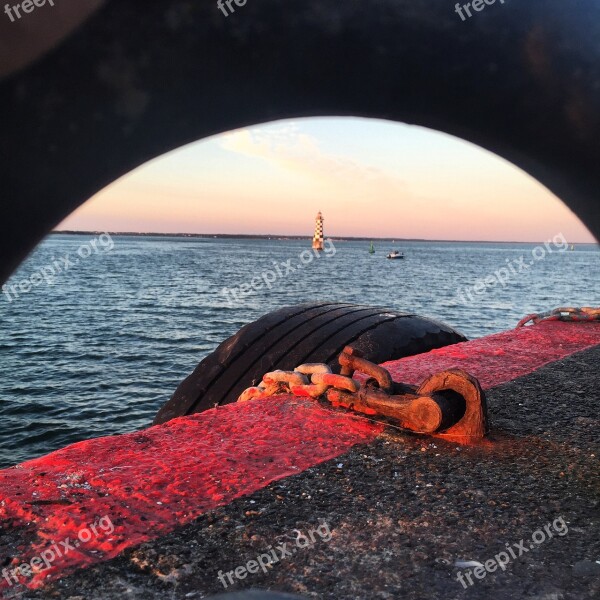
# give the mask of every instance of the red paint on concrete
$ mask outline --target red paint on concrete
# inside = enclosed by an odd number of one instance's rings
[[[342,454],[356,444],[372,441],[383,427],[350,415],[323,409],[313,401],[285,396],[230,405],[132,434],[97,439],[75,444],[52,454],[0,472],[0,561],[12,556],[11,569],[55,548],[64,550],[62,543],[69,537],[72,543],[82,529],[96,523],[96,536],[51,562],[51,567],[29,578],[19,577],[31,589],[80,567],[116,556],[125,549],[161,535],[218,506],[267,486],[270,482],[292,475]],[[553,322],[495,335],[386,364],[396,381],[417,384],[432,373],[449,368],[463,368],[478,377],[487,389],[531,372],[544,365],[600,343],[600,323],[569,323]],[[108,518],[115,531],[100,527],[98,519]],[[0,586],[9,587],[2,572]]]
[[[156,537],[190,521],[209,510],[267,486],[270,482],[292,475],[344,453],[356,444],[372,441],[384,427],[345,414],[332,412],[311,401],[284,397],[233,404],[135,433],[80,442],[46,456],[0,472],[0,525],[11,534],[0,536],[0,560],[13,556],[9,570],[49,551],[67,549],[60,543],[69,538],[70,547],[82,529],[95,524],[96,536],[51,562],[51,566],[29,578],[20,576],[18,581],[33,589],[76,568],[114,557],[126,548]],[[0,576],[0,585],[7,588],[12,577]],[[24,541],[16,550],[10,540],[18,536]]]
[[[554,362],[578,352],[600,344],[600,322],[582,323],[552,321],[541,323],[535,326],[512,330],[472,341],[445,347],[423,354],[383,364],[389,370],[394,380],[414,385],[420,384],[424,379],[433,373],[452,368],[463,369],[478,378],[483,388],[488,389],[516,379],[534,371],[549,363]]]

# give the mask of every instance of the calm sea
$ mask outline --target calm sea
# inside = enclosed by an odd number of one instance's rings
[[[86,438],[130,431],[147,426],[180,382],[218,344],[248,322],[281,307],[307,301],[346,301],[412,311],[445,321],[472,338],[512,328],[523,315],[564,305],[600,305],[600,253],[597,246],[577,246],[574,251],[562,251],[562,240],[549,244],[552,251],[532,244],[406,243],[393,245],[407,254],[403,262],[384,259],[392,244],[376,244],[376,254],[369,255],[367,242],[337,242],[318,258],[312,256],[305,241],[136,237],[116,236],[91,243],[95,236],[53,235],[40,245],[8,283],[16,286],[25,279],[35,283],[28,292],[0,296],[0,467],[8,466]],[[222,288],[248,288],[253,278],[265,276],[272,286],[229,301]],[[465,291],[487,277],[489,284],[478,294],[471,290],[472,303]],[[494,274],[501,269],[499,277],[510,279],[502,286]]]

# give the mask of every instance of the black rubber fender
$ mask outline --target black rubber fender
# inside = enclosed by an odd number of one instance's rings
[[[225,341],[199,364],[192,374],[181,383],[170,400],[162,407],[154,420],[154,424],[164,423],[174,418],[204,411],[219,405],[235,402],[244,389],[257,384],[265,373],[276,369],[291,370],[307,361],[328,363],[334,372],[339,372],[338,356],[346,345],[351,344],[362,352],[366,359],[379,363],[417,354],[467,340],[464,336],[445,324],[413,314],[375,307],[343,303],[308,303],[277,310],[244,327],[237,333]]]

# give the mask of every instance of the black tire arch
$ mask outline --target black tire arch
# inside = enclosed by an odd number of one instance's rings
[[[600,237],[600,167],[600,4],[595,0],[531,0],[493,5],[464,22],[454,11],[455,0],[251,0],[226,19],[212,0],[110,0],[57,47],[26,68],[5,78],[0,85],[2,214],[0,221],[0,280],[4,280],[41,238],[77,207],[114,180],[152,158],[190,142],[242,126],[293,117],[337,115],[381,118],[425,126],[464,138],[494,152],[524,169],[555,193]]]

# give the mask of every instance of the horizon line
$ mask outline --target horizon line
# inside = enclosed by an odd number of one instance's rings
[[[189,237],[208,238],[277,239],[312,240],[312,235],[263,234],[248,234],[238,233],[234,234],[224,233],[192,233],[180,232],[174,233],[152,232],[111,231],[99,230],[52,230],[49,235],[57,234],[68,235],[94,235],[106,233],[112,236],[155,237]],[[371,241],[416,242],[476,243],[481,244],[487,243],[508,244],[543,244],[550,240],[530,241],[506,240],[470,240],[448,239],[404,238],[381,237],[330,235],[325,238],[340,241]],[[591,245],[600,245],[599,241],[591,242],[566,240],[568,244]]]

